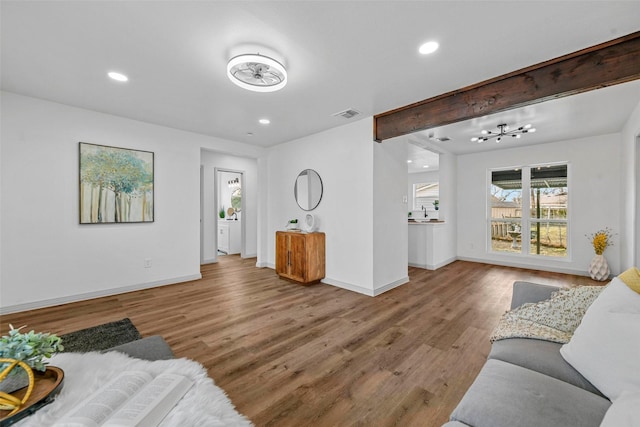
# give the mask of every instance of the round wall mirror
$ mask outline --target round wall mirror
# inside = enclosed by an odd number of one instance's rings
[[[319,174],[315,171],[311,169],[306,169],[299,174],[296,180],[294,188],[294,194],[296,201],[300,208],[306,211],[310,211],[316,208],[319,204],[322,198],[323,190],[323,185]]]

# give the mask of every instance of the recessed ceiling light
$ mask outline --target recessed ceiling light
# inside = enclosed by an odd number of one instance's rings
[[[261,119],[259,119],[259,123],[265,125],[270,124],[270,120],[265,118]]]
[[[423,44],[419,47],[419,52],[424,55],[429,54],[434,52],[439,48],[439,44],[434,41],[430,41]]]
[[[121,82],[125,82],[128,81],[128,77],[126,75],[116,72],[109,72],[108,75],[111,79]]]
[[[407,160],[407,163],[412,163],[412,160]]]
[[[429,168],[429,165],[424,165],[423,168]]]

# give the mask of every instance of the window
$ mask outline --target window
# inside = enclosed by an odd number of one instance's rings
[[[420,210],[424,207],[429,210],[433,210],[434,205],[433,202],[439,199],[439,182],[431,182],[429,183],[417,183],[413,185],[414,195],[414,210]]]
[[[568,256],[568,164],[554,164],[552,165],[526,166],[522,168],[491,171],[491,178],[489,200],[489,224],[491,240],[490,250],[494,252],[527,254],[539,256],[564,257]]]

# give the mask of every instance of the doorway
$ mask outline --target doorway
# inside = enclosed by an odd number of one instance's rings
[[[234,171],[216,168],[215,179],[216,220],[217,220],[216,234],[217,256],[241,254],[244,240],[243,213],[243,200],[242,193],[244,180],[242,171]]]
[[[240,227],[240,257],[245,258],[257,257],[258,225],[258,160],[253,158],[235,156],[206,149],[201,149],[201,217],[200,244],[201,264],[217,263],[218,259],[218,225],[234,223],[229,227]],[[233,207],[233,203],[241,204],[236,216],[232,215],[231,220],[227,220],[229,207]],[[240,193],[236,192],[236,196],[232,204],[231,196],[236,189],[229,189],[230,182],[235,186],[236,177],[241,188]],[[218,194],[222,194],[229,191],[222,201],[218,203]],[[237,174],[228,178],[220,174],[224,172]],[[220,211],[224,204],[225,217],[220,219]]]

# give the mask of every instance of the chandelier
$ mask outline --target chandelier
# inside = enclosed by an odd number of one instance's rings
[[[482,130],[481,132],[482,136],[470,138],[472,142],[477,142],[479,143],[487,141],[490,139],[496,138],[496,142],[499,143],[502,139],[502,137],[509,136],[516,138],[520,138],[522,134],[535,132],[537,130],[530,124],[523,126],[521,126],[514,130],[509,130],[509,126],[506,124],[498,124],[498,131]]]

